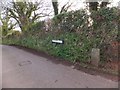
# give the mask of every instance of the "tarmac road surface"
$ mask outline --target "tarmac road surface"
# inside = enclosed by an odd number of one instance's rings
[[[113,81],[102,77],[100,76],[90,75],[81,71],[75,70],[77,69],[73,69],[69,66],[67,66],[60,64],[56,64],[47,59],[48,58],[41,57],[25,51],[21,49],[16,48],[12,46],[8,46],[2,45],[0,47],[2,47],[2,88],[118,88],[118,82]]]

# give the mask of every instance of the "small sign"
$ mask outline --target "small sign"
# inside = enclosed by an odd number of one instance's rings
[[[64,42],[63,40],[52,40],[52,43],[61,44],[65,43]]]

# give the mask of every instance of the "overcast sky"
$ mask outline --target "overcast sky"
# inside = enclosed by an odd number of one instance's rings
[[[68,2],[68,1],[74,3],[73,8],[72,6],[73,10],[75,7],[77,9],[78,7],[78,9],[83,7],[84,6],[84,2],[87,0],[58,0],[59,4],[59,6],[61,6]],[[118,3],[120,0],[109,0],[112,2],[112,6],[116,6],[117,5],[117,1]],[[8,4],[6,3],[13,1],[11,0],[0,0],[0,1],[1,2],[5,3],[3,4]],[[53,0],[43,0],[44,2],[50,4],[51,6],[51,1]],[[32,1],[33,2],[38,1],[39,2],[41,0],[26,0],[28,1]],[[16,1],[24,1],[22,0],[13,0]],[[96,0],[92,0],[90,1],[94,1]],[[0,5],[2,4],[0,3]],[[55,1],[56,1],[57,0],[55,0]]]
[[[58,0],[59,4],[59,11],[61,7],[69,1],[69,3],[73,3],[70,9],[68,10],[77,10],[83,8],[85,8],[85,1],[87,0]],[[53,0],[42,0],[46,6],[49,6],[49,10],[51,10],[52,11],[51,15],[54,15],[52,4],[51,1]],[[3,4],[9,6],[7,3],[13,1],[11,0],[0,0],[0,9],[2,12],[2,8],[1,7]],[[112,4],[111,2],[111,6],[117,6],[118,2],[120,2],[120,0],[111,0]],[[32,1],[33,2],[38,1],[38,2],[41,0],[26,0],[28,1]],[[44,12],[46,13],[49,11],[47,10]],[[16,0],[19,1],[21,0]],[[92,1],[93,1],[94,0],[92,0]],[[2,2],[2,3],[1,4],[1,2]],[[47,18],[48,18],[48,17],[47,16]],[[44,18],[43,17],[43,19],[44,19]]]
[[[87,0],[58,0],[59,4],[59,12],[61,8],[61,7],[68,2],[71,3],[73,3],[69,10],[77,10],[83,8],[85,8],[85,1]],[[51,15],[53,15],[54,14],[52,5],[51,1],[53,0],[42,0],[44,2],[44,6],[47,6],[50,8],[48,9],[52,11]],[[1,6],[4,5],[10,6],[6,3],[13,1],[11,0],[0,0],[0,11],[2,11],[2,10]],[[111,5],[112,6],[117,6],[117,5],[120,0],[109,0],[112,2]],[[40,0],[26,0],[28,1],[32,1],[33,2],[38,1],[36,2],[42,1]],[[47,10],[43,11],[47,13],[49,11]],[[13,0],[16,1],[24,1],[22,0]],[[96,0],[92,0],[90,1],[94,1]],[[55,1],[56,1],[57,0],[55,0]],[[1,2],[2,2],[2,3],[1,4]],[[45,8],[46,7],[44,7],[44,8]]]

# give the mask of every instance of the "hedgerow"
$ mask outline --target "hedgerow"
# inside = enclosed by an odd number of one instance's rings
[[[90,56],[92,48],[100,48],[102,53],[102,59],[106,59],[104,55],[106,51],[104,49],[105,45],[109,44],[113,41],[115,41],[117,40],[118,28],[117,26],[119,18],[117,12],[116,14],[117,9],[115,8],[103,8],[95,12],[92,12],[91,16],[87,15],[86,11],[84,10],[72,11],[67,13],[63,13],[56,16],[51,20],[52,25],[51,23],[52,30],[46,32],[43,23],[40,22],[35,24],[32,29],[25,32],[17,39],[13,37],[9,37],[5,39],[3,39],[3,43],[8,44],[13,44],[23,46],[30,48],[31,48],[49,53],[50,55],[57,56],[70,61],[74,62],[78,61],[79,62],[87,62],[90,60]],[[64,44],[58,44],[58,45],[51,43],[52,39],[56,39],[64,40]],[[89,24],[89,18],[91,18],[93,19],[93,23],[90,27]]]

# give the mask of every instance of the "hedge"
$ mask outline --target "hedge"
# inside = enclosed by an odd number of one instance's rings
[[[24,46],[38,50],[41,50],[50,54],[51,55],[60,57],[73,62],[79,61],[80,62],[88,62],[90,59],[91,48],[100,48],[102,53],[102,58],[100,58],[104,60],[106,59],[104,55],[106,51],[104,49],[104,45],[110,44],[112,41],[116,41],[117,39],[118,29],[117,24],[119,19],[118,18],[118,14],[116,13],[117,9],[115,8],[103,8],[95,12],[92,12],[91,16],[87,15],[86,11],[84,10],[73,11],[65,13],[60,14],[56,16],[51,20],[51,24],[52,30],[48,31],[45,31],[44,24],[40,22],[36,23],[30,31],[25,32],[17,39],[16,40],[15,36],[9,37],[5,39],[3,39],[3,43],[8,44],[13,44],[17,45]],[[65,43],[62,45],[55,45],[50,41],[53,39],[63,39]],[[90,27],[89,24],[89,20],[90,16],[93,20],[93,23]]]

